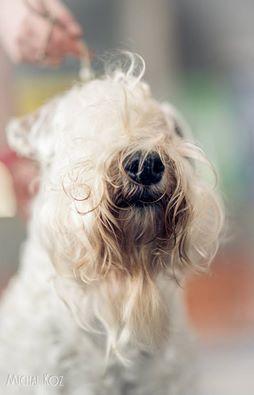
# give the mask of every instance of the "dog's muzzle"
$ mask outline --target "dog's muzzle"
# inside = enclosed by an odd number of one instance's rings
[[[124,168],[126,173],[131,179],[133,181],[138,184],[148,186],[156,184],[160,182],[162,178],[165,168],[158,153],[154,152],[149,153],[143,160],[141,152],[137,152],[129,158]]]

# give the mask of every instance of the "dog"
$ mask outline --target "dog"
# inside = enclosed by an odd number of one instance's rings
[[[223,221],[223,211],[219,195],[204,175],[203,167],[211,168],[206,156],[194,142],[185,122],[174,107],[167,103],[160,103],[152,97],[148,84],[143,81],[144,69],[143,59],[129,54],[130,61],[128,68],[115,67],[99,78],[73,86],[71,90],[47,103],[33,114],[11,121],[7,129],[10,146],[19,154],[37,161],[40,166],[40,190],[33,203],[27,239],[23,248],[21,267],[6,292],[1,305],[0,346],[0,364],[2,393],[6,395],[14,393],[86,395],[190,395],[193,390],[192,377],[193,353],[182,300],[182,283],[188,272],[206,270],[216,252]]]

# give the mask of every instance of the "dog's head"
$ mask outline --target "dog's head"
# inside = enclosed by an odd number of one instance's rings
[[[11,123],[9,127],[9,140],[12,147],[22,154],[40,161],[42,169],[42,186],[35,218],[42,228],[42,234],[48,234],[48,246],[57,269],[71,271],[79,281],[85,284],[100,284],[106,305],[113,305],[107,319],[112,327],[127,328],[137,338],[152,342],[161,336],[167,326],[158,283],[160,278],[172,282],[188,267],[201,268],[210,261],[216,251],[222,220],[220,204],[215,193],[203,178],[197,162],[208,164],[203,152],[192,142],[184,122],[174,108],[167,104],[162,104],[154,100],[147,85],[129,72],[117,71],[110,75],[73,88],[70,92],[46,105],[31,116]]]

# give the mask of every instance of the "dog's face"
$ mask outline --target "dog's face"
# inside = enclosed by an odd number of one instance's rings
[[[158,326],[164,319],[156,301],[160,298],[156,285],[159,277],[170,278],[177,276],[187,267],[199,267],[210,260],[216,251],[218,235],[221,225],[221,210],[216,195],[202,179],[195,162],[205,162],[204,154],[186,136],[185,124],[169,105],[159,103],[152,98],[148,86],[137,79],[120,74],[75,87],[64,96],[48,104],[32,116],[10,124],[9,139],[11,144],[17,151],[40,161],[42,165],[42,186],[38,221],[46,228],[53,261],[57,268],[64,266],[73,271],[78,279],[87,284],[93,281],[109,284],[106,293],[109,300],[116,292],[121,306],[114,312],[123,327],[127,321],[137,337],[143,326],[155,315],[156,332],[151,330],[146,337],[161,336]],[[133,304],[127,308],[128,303]]]

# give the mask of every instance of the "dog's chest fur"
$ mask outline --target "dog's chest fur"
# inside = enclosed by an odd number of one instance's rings
[[[178,317],[174,322],[174,327],[166,348],[152,355],[127,344],[128,351],[126,357],[130,357],[131,362],[125,365],[115,356],[109,356],[108,360],[105,359],[106,341],[106,333],[90,333],[79,326],[69,309],[64,304],[54,284],[55,272],[47,255],[33,232],[33,236],[24,245],[22,264],[19,273],[12,281],[2,303],[0,332],[1,340],[0,369],[1,383],[5,382],[9,374],[41,377],[45,374],[62,377],[64,386],[44,386],[48,394],[104,395],[135,394],[144,395],[157,394],[168,395],[181,394],[183,389],[189,385],[191,374],[189,366],[189,353],[186,336],[177,324],[179,317],[172,299],[172,321],[176,312]],[[13,384],[5,387],[3,394],[27,394],[27,389]],[[30,388],[32,394],[40,394],[43,386],[38,385]],[[98,324],[97,329],[101,332],[102,326]],[[170,381],[170,393],[168,387]]]

